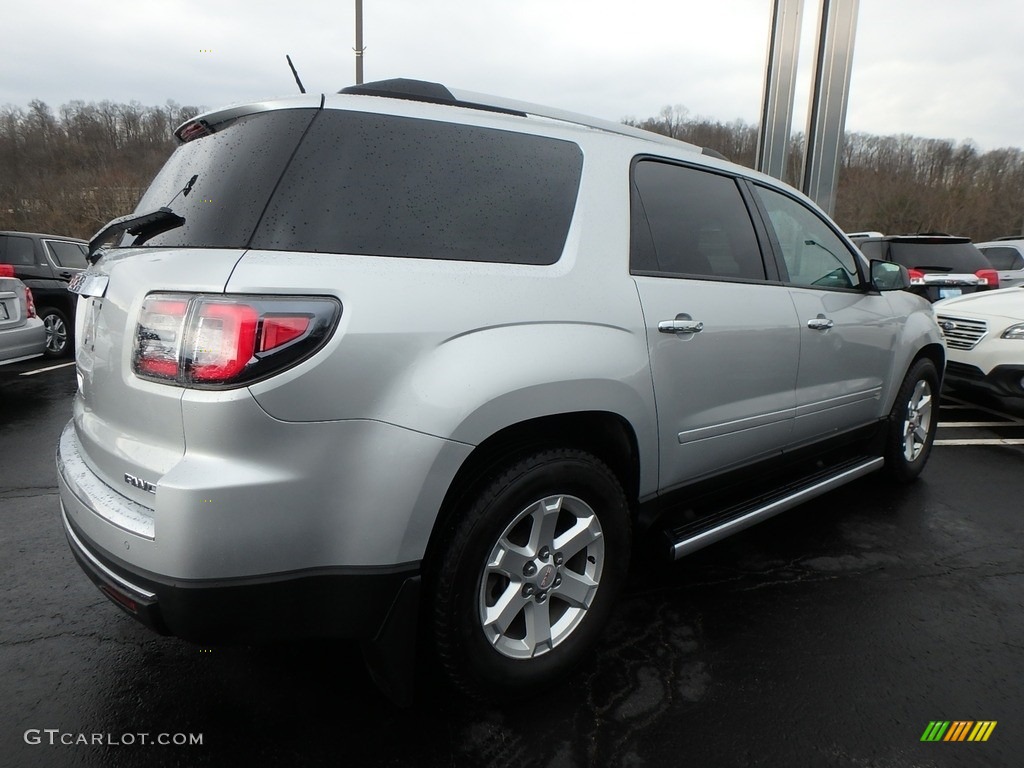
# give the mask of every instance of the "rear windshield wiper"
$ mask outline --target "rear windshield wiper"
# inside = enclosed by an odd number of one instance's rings
[[[156,211],[140,214],[131,214],[113,219],[91,238],[87,258],[90,263],[95,263],[98,259],[102,248],[108,245],[125,233],[136,236],[133,245],[139,245],[156,235],[181,226],[186,222],[184,218],[176,214],[169,207],[162,207]]]

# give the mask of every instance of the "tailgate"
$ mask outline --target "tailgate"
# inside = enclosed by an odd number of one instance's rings
[[[172,291],[221,293],[242,252],[235,250],[146,249],[119,250],[110,252],[88,271],[108,278],[102,296],[80,297],[76,321],[76,355],[79,389],[74,404],[74,422],[84,462],[114,490],[148,507],[154,507],[154,493],[161,477],[182,457],[185,447],[181,409],[182,388],[142,380],[133,374],[131,364],[135,327],[142,302],[148,293]]]

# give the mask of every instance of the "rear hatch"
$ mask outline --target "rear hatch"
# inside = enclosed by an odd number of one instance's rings
[[[73,282],[82,293],[77,331],[81,390],[75,417],[86,463],[112,487],[145,505],[153,506],[151,491],[187,450],[202,450],[198,436],[186,432],[184,403],[254,396],[273,417],[312,421],[340,417],[338,402],[354,402],[342,383],[353,376],[353,390],[366,391],[364,373],[341,356],[319,377],[303,376],[307,387],[276,388],[285,379],[242,390],[310,357],[334,333],[344,300],[355,291],[400,303],[411,318],[441,316],[437,295],[427,290],[401,295],[402,278],[435,261],[446,264],[451,284],[465,288],[467,277],[454,262],[487,262],[474,272],[488,288],[509,271],[492,265],[554,265],[564,249],[582,174],[583,153],[575,142],[463,124],[344,109],[323,109],[320,97],[229,109],[195,118],[176,132],[185,143],[172,155],[132,215],[110,223],[93,241],[119,243]],[[388,365],[403,366],[421,340],[404,329],[382,344],[372,335],[350,338],[348,343],[381,346],[372,356]],[[229,327],[239,343],[227,369],[206,361],[224,349]],[[346,398],[322,396],[330,390],[347,392]],[[473,317],[487,316],[489,307],[477,307]],[[521,275],[534,281],[536,272],[519,269]],[[332,97],[341,105],[360,97]],[[386,311],[386,302],[376,300],[374,311]],[[194,389],[223,391],[195,395]]]
[[[185,447],[180,402],[185,389],[142,380],[132,372],[132,354],[137,321],[145,295],[155,287],[179,291],[220,293],[241,254],[232,250],[208,250],[196,251],[169,249],[145,250],[127,249],[110,253],[89,271],[109,279],[102,297],[80,297],[76,321],[79,394],[75,402],[74,419],[85,462],[112,488],[147,507],[153,507],[152,487],[182,457]]]
[[[319,97],[292,110],[269,110],[263,105],[208,115],[193,124],[187,141],[175,151],[137,206],[135,219],[149,222],[148,226],[104,229],[121,247],[99,251],[99,259],[72,284],[82,291],[76,319],[77,360],[80,392],[75,402],[74,420],[85,463],[115,491],[152,508],[156,483],[185,453],[181,401],[186,388],[139,377],[133,369],[133,353],[138,349],[140,311],[151,294],[222,294],[290,157],[319,106]]]
[[[888,258],[906,267],[909,271],[913,290],[933,302],[944,299],[998,287],[998,275],[989,262],[968,238],[944,236],[893,237],[888,244]]]

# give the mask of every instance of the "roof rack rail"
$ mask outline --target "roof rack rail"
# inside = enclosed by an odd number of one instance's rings
[[[522,117],[533,116],[560,121],[679,148],[686,148],[720,159],[727,159],[718,152],[655,133],[614,122],[548,107],[474,92],[451,89],[439,83],[406,78],[395,78],[342,88],[338,94],[376,96],[448,105],[513,115]]]
[[[404,78],[393,78],[369,83],[350,86],[337,92],[340,94],[376,96],[458,106],[526,117],[524,112],[504,108],[483,103],[471,102],[458,99],[450,90],[440,83]]]

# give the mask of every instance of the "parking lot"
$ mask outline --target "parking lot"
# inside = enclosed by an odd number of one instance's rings
[[[0,569],[5,587],[0,595],[1,765],[110,765],[575,766],[1015,766],[1024,750],[1024,553],[1021,506],[1024,415],[1005,403],[975,403],[960,395],[945,398],[935,450],[920,483],[899,489],[872,475],[705,550],[660,573],[638,569],[597,654],[563,686],[533,700],[497,708],[469,704],[446,693],[427,670],[417,705],[397,711],[375,691],[354,648],[340,643],[306,643],[270,648],[201,647],[151,634],[112,606],[75,564],[60,529],[53,452],[76,386],[73,366],[35,362],[0,368]],[[932,721],[996,721],[986,742],[922,742],[922,735]]]

